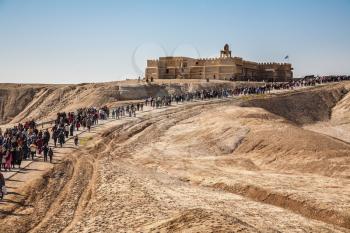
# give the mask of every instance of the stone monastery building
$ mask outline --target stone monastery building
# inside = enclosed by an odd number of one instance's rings
[[[159,60],[147,60],[147,67],[145,73],[146,79],[218,79],[244,81],[266,81],[287,82],[293,79],[292,65],[287,63],[261,63],[246,61],[239,57],[232,57],[228,44],[226,44],[223,50],[220,51],[220,57],[218,58],[197,59],[186,57],[160,57]]]

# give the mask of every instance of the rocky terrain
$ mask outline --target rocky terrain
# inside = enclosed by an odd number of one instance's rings
[[[67,151],[68,156],[47,171],[43,177],[15,191],[21,195],[9,209],[3,202],[0,206],[0,232],[308,232],[350,232],[350,83],[339,83],[260,96],[253,96],[189,103],[145,112],[131,120],[110,121],[103,129],[98,130],[89,143],[78,150]],[[199,88],[203,85],[234,85],[212,83],[155,85],[142,87],[143,93],[136,84],[118,85],[90,84],[57,86],[24,86],[19,89],[2,88],[1,94],[7,100],[2,103],[1,117],[4,123],[13,122],[31,117],[47,118],[56,111],[84,105],[117,104],[116,100],[130,101],[160,91],[170,92],[179,89]],[[22,102],[19,108],[10,113],[4,110],[11,106],[10,99],[12,104]],[[60,90],[64,90],[64,100],[57,103]],[[77,95],[87,97],[78,101],[74,99]],[[113,95],[107,90],[114,90],[121,95]]]

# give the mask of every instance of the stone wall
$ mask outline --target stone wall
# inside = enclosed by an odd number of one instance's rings
[[[173,79],[179,78],[200,79],[221,79],[230,80],[228,79],[247,81],[247,80],[256,81],[283,81],[281,82],[290,81],[293,77],[292,68],[291,64],[283,63],[258,63],[244,60],[238,57],[196,59],[185,57],[162,57],[157,60],[147,60],[146,78]]]

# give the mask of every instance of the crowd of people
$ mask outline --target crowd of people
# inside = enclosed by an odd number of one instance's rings
[[[313,86],[334,82],[348,81],[350,80],[350,76],[305,76],[307,77],[301,79],[297,79],[293,81],[284,83],[275,83],[267,84],[271,90],[281,90],[298,88],[303,87]]]
[[[270,93],[275,90],[282,90],[293,89],[303,87],[314,86],[318,84],[322,84],[332,82],[338,82],[348,80],[350,80],[350,76],[335,76],[317,77],[311,76],[313,77],[308,77],[289,82],[281,83],[265,83],[259,86],[244,86],[238,87],[231,89],[227,88],[223,88],[204,90],[199,90],[192,92],[178,93],[170,95],[166,95],[154,97],[149,97],[144,100],[146,106],[150,106],[154,108],[158,108],[164,106],[169,106],[172,102],[179,103],[196,100],[207,100],[215,98],[225,98],[230,96],[234,96],[260,94]]]
[[[270,93],[273,90],[281,90],[298,88],[308,86],[314,86],[318,84],[350,80],[350,76],[338,76],[316,77],[312,76],[286,83],[265,83],[260,86],[254,86],[239,87],[232,89],[227,89],[223,88],[206,90],[198,90],[193,92],[179,93],[171,95],[156,96],[147,98],[142,102],[134,103],[116,107],[112,111],[106,106],[99,108],[91,107],[78,109],[74,112],[59,112],[50,129],[48,128],[41,130],[33,119],[22,124],[20,123],[4,131],[0,130],[0,198],[3,194],[3,187],[5,187],[5,180],[1,170],[8,171],[16,167],[21,168],[21,164],[23,160],[35,160],[37,156],[43,154],[43,160],[52,162],[54,153],[53,148],[58,146],[63,147],[69,137],[74,138],[74,144],[78,146],[79,140],[77,132],[82,128],[90,131],[92,126],[98,124],[100,119],[105,120],[109,118],[111,113],[112,119],[120,119],[123,117],[136,117],[136,111],[143,111],[144,105],[154,108],[158,108],[171,105],[174,102],[178,104],[184,102],[196,100],[207,100],[215,98],[225,98],[233,96]],[[49,144],[51,138],[53,146]]]
[[[142,102],[140,102],[136,103],[128,104],[124,106],[119,106],[116,108],[112,110],[112,118],[115,119],[119,119],[126,116],[132,117],[136,117],[136,112],[139,111],[143,111],[143,106],[144,106]]]
[[[48,152],[50,148],[48,147],[49,135],[48,130],[44,131],[38,130],[37,126],[34,120],[25,122],[24,124],[19,124],[11,128],[6,129],[3,133],[0,128],[0,162],[1,160],[0,172],[3,168],[6,171],[10,170],[16,166],[20,167],[23,159],[33,159],[36,153],[41,154],[43,151]]]
[[[74,136],[74,141],[75,145],[78,145],[78,134],[73,135],[75,131],[79,131],[82,127],[83,130],[87,129],[89,133],[92,126],[99,123],[99,119],[104,120],[108,119],[109,115],[109,109],[106,105],[101,108],[90,107],[88,108],[80,108],[73,112],[67,112],[69,113],[63,112],[57,113],[56,121],[55,119],[54,124],[51,130],[52,132],[52,136],[54,147],[57,147],[58,143],[62,148],[65,143],[67,138]]]
[[[78,109],[74,112],[62,112],[58,113],[56,118],[53,122],[53,126],[42,130],[34,120],[27,121],[24,124],[20,123],[12,127],[5,129],[3,132],[0,127],[0,198],[3,197],[5,185],[5,180],[1,171],[10,171],[16,167],[20,169],[23,160],[30,160],[34,161],[41,154],[43,158],[43,161],[52,163],[53,159],[54,151],[53,147],[57,147],[58,143],[62,148],[69,137],[73,137],[75,145],[78,146],[78,134],[74,135],[74,131],[78,131],[81,127],[90,131],[92,125],[98,124],[99,119],[107,119],[109,115],[109,109],[105,106],[101,108],[82,108]],[[50,141],[52,138],[52,145],[50,145]]]

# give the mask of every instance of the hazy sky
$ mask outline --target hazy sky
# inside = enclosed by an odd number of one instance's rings
[[[350,0],[226,0],[175,0],[171,1],[159,0],[138,1],[74,0],[0,0],[0,82],[61,83],[95,82],[117,80],[136,77],[144,72],[147,59],[173,55],[197,57],[216,57],[226,42],[230,44],[233,55],[254,61],[270,61],[283,62],[286,54],[291,58],[287,61],[293,64],[295,77],[307,74],[350,74]]]

